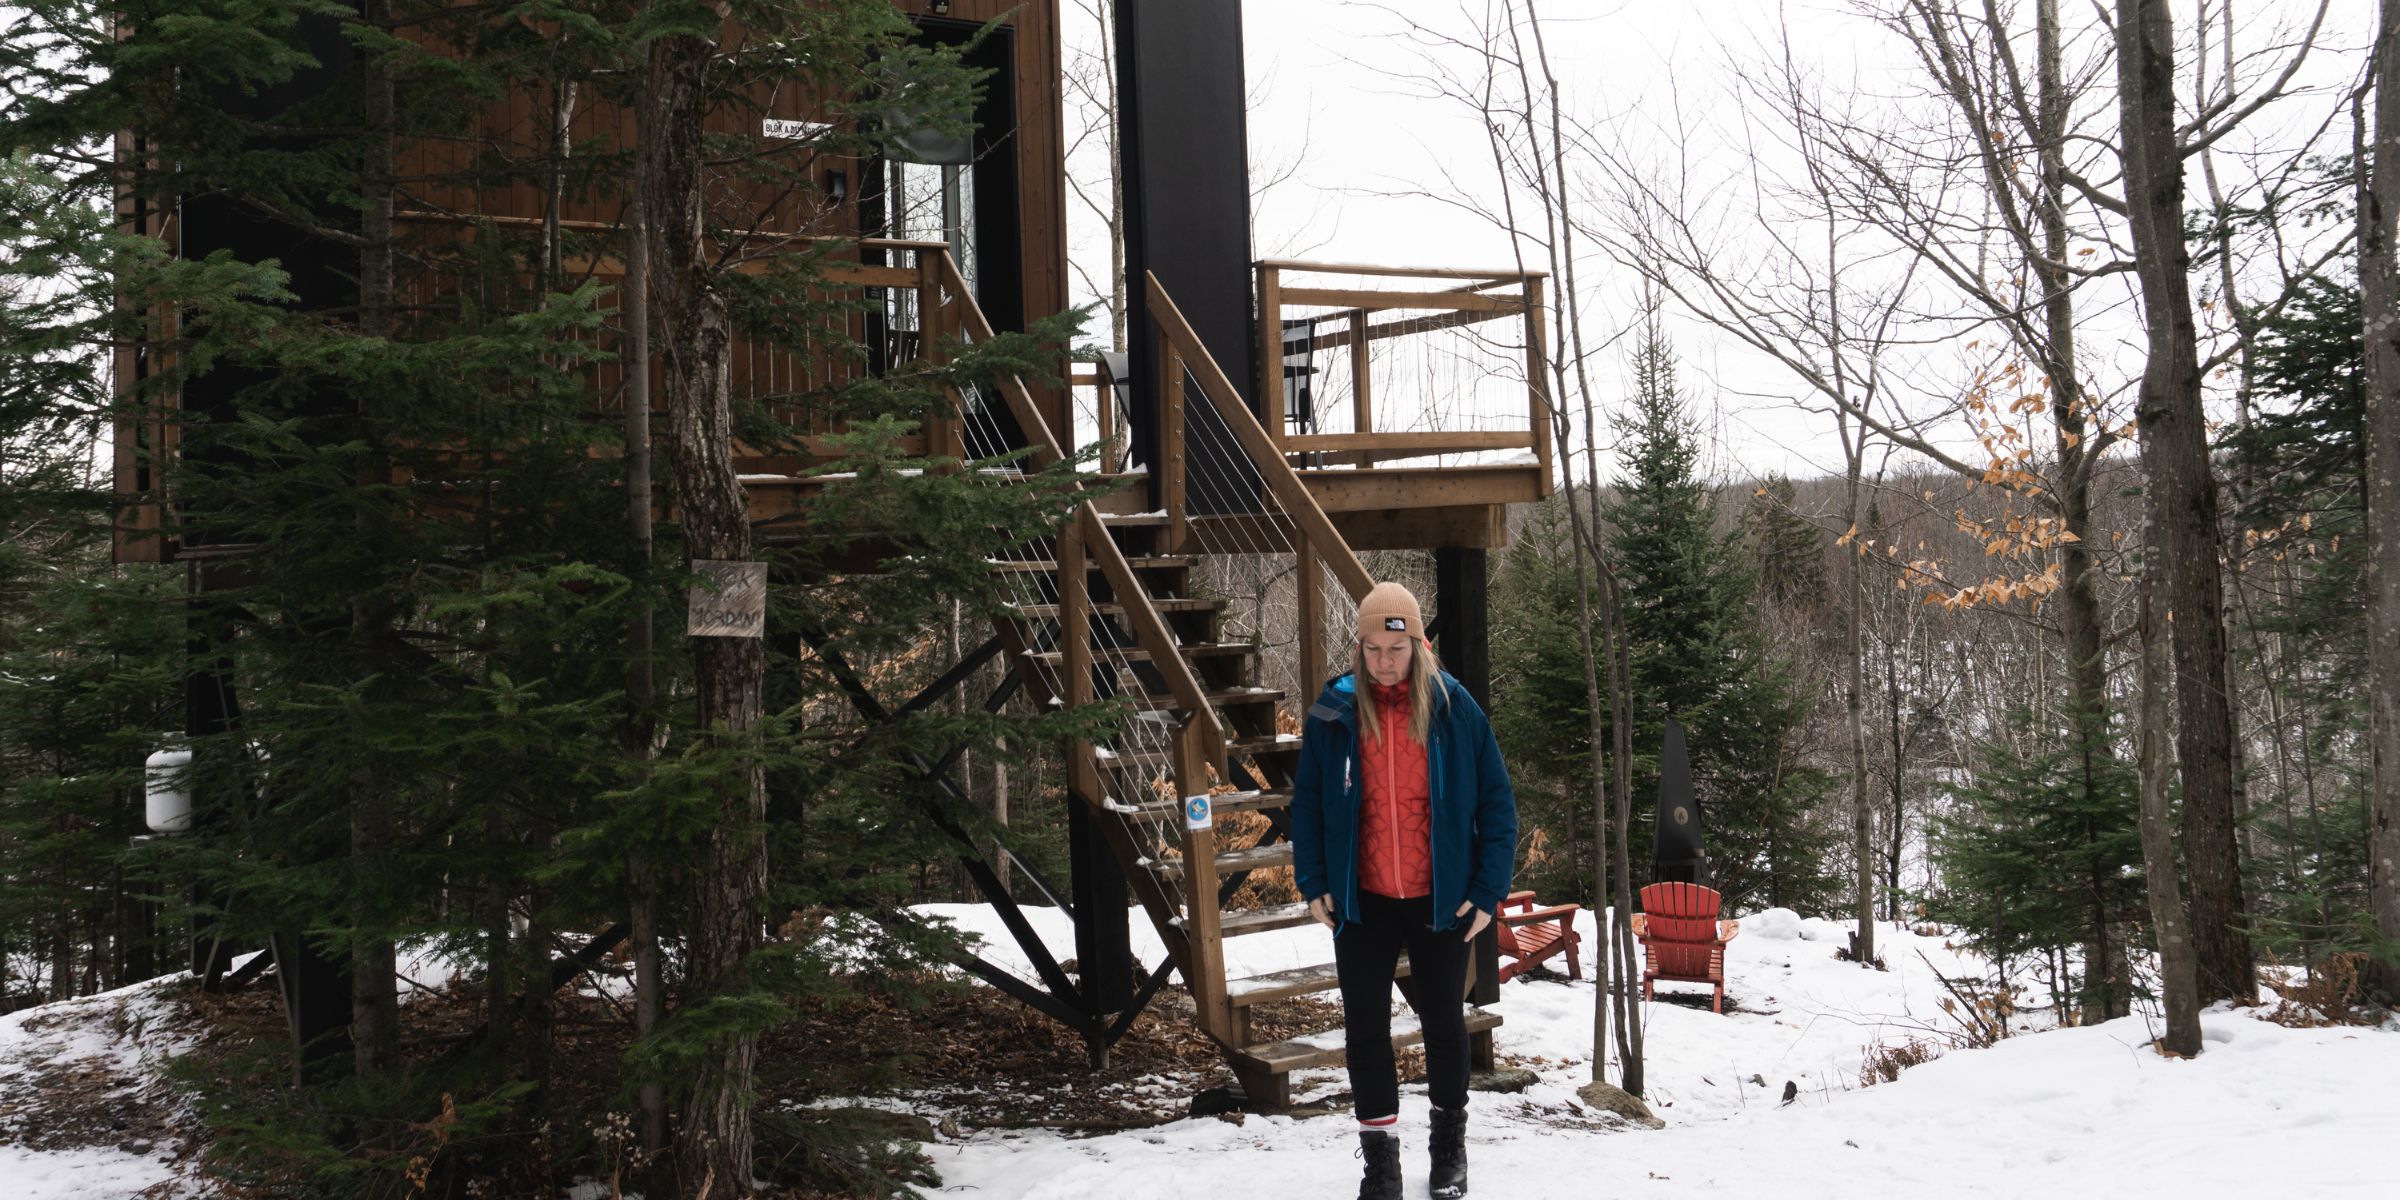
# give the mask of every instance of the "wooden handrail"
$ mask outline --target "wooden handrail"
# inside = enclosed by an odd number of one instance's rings
[[[1323,466],[1327,455],[1367,470],[1381,460],[1445,451],[1430,437],[1422,450],[1405,442],[1380,440],[1396,436],[1374,430],[1371,369],[1367,343],[1506,319],[1524,322],[1527,432],[1510,436],[1504,445],[1477,440],[1450,450],[1531,448],[1538,479],[1537,496],[1552,495],[1554,455],[1548,355],[1542,335],[1548,272],[1533,269],[1483,270],[1261,259],[1257,262],[1260,411],[1270,438],[1282,454],[1310,454],[1309,465]],[[1343,312],[1319,313],[1307,347],[1309,353],[1349,349],[1353,420],[1351,434],[1290,436],[1284,428],[1283,312],[1288,304]],[[1354,275],[1424,282],[1383,291],[1369,286],[1300,287],[1286,278],[1286,272]],[[1402,309],[1432,310],[1373,323],[1372,314]],[[1492,288],[1521,288],[1517,294],[1494,294]],[[1465,281],[1425,291],[1448,279]],[[1326,328],[1326,322],[1346,323],[1347,328]]]
[[[1203,396],[1249,457],[1262,478],[1292,520],[1298,535],[1307,538],[1356,601],[1373,587],[1373,579],[1330,521],[1310,490],[1289,467],[1278,448],[1204,346],[1154,274],[1146,274],[1147,305],[1164,336],[1182,353],[1186,367],[1199,382]]]
[[[1529,430],[1496,430],[1420,431],[1293,435],[1282,440],[1284,453],[1369,451],[1384,452],[1385,457],[1535,448],[1535,434]]]
[[[1494,270],[1448,267],[1423,267],[1317,262],[1303,259],[1260,259],[1255,265],[1279,270],[1337,274],[1491,280],[1547,277],[1548,271],[1512,267]]]
[[[1307,305],[1375,311],[1399,309],[1424,309],[1500,313],[1516,313],[1525,310],[1525,301],[1520,297],[1495,295],[1479,292],[1434,291],[1390,291],[1374,289],[1297,288],[1286,285],[1281,291],[1280,302],[1286,305]]]

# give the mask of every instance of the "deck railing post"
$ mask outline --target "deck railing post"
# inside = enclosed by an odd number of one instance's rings
[[[1163,330],[1159,337],[1160,378],[1159,389],[1162,432],[1161,467],[1161,499],[1168,517],[1167,553],[1182,553],[1188,538],[1188,510],[1186,502],[1185,367],[1180,347]]]
[[[1058,542],[1057,568],[1060,603],[1060,638],[1065,704],[1072,711],[1092,702],[1092,658],[1089,625],[1090,602],[1083,522],[1071,517],[1061,530]],[[1093,759],[1082,745],[1070,757],[1076,791],[1085,799],[1096,802],[1105,799]]]
[[[1351,348],[1351,363],[1354,387],[1353,402],[1354,434],[1366,435],[1374,433],[1369,332],[1370,311],[1362,308],[1352,311],[1353,340]],[[1355,456],[1354,465],[1359,468],[1371,468],[1375,461],[1372,451],[1362,450]]]
[[[1193,971],[1188,981],[1202,1028],[1222,1040],[1232,1040],[1231,1014],[1224,987],[1220,917],[1217,902],[1219,879],[1216,867],[1213,814],[1194,821],[1191,811],[1195,797],[1205,797],[1210,790],[1209,774],[1205,768],[1203,744],[1197,723],[1188,719],[1179,729],[1175,739],[1175,785],[1178,798],[1186,809],[1183,836],[1185,930],[1191,949]]]
[[[1553,492],[1553,444],[1552,407],[1549,395],[1549,368],[1544,337],[1545,281],[1539,275],[1525,278],[1525,309],[1529,413],[1540,479],[1539,490],[1543,497]]]
[[[1097,434],[1101,447],[1101,470],[1112,475],[1121,471],[1121,456],[1116,446],[1115,421],[1116,381],[1105,363],[1096,364],[1096,414]]]
[[[941,331],[942,292],[938,259],[930,252],[920,249],[913,254],[917,270],[917,357],[928,363],[938,363],[941,359],[938,349]],[[925,452],[928,457],[939,457],[947,452],[951,441],[950,423],[942,417],[930,417],[924,422]]]
[[[1259,367],[1257,407],[1271,442],[1280,448],[1286,431],[1284,361],[1279,268],[1261,263],[1257,268],[1258,308],[1258,357]]]
[[[1297,610],[1298,686],[1294,694],[1303,711],[1313,702],[1315,690],[1324,683],[1328,668],[1324,638],[1325,600],[1319,554],[1305,533],[1295,531],[1294,544],[1298,595]]]

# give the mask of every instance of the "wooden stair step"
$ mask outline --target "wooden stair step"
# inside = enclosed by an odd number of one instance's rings
[[[1344,1031],[1336,1029],[1327,1032],[1279,1042],[1252,1046],[1229,1052],[1237,1061],[1270,1074],[1287,1074],[1293,1071],[1339,1064],[1345,1060]],[[1423,1036],[1412,1015],[1394,1017],[1393,1046],[1399,1048],[1421,1044]],[[1471,1035],[1497,1029],[1502,1023],[1501,1015],[1493,1010],[1470,1007],[1466,1013],[1466,1030]]]
[[[1288,694],[1284,691],[1260,687],[1238,687],[1206,692],[1206,698],[1212,705],[1222,708],[1248,705],[1280,703]],[[1178,708],[1178,700],[1171,694],[1155,694],[1133,697],[1137,708],[1151,710],[1164,710]]]
[[[1102,747],[1095,747],[1106,752],[1099,756],[1099,765],[1104,769],[1151,770],[1172,764],[1172,752],[1167,750],[1112,750]],[[1227,742],[1228,752],[1235,755],[1255,755],[1271,753],[1297,753],[1300,744],[1297,735],[1270,735],[1258,737],[1231,739]],[[1255,807],[1269,807],[1273,805],[1261,803]]]
[[[1226,993],[1229,1003],[1236,1007],[1265,1003],[1335,989],[1339,984],[1336,964],[1327,963],[1226,981]],[[1398,958],[1394,978],[1404,977],[1411,973],[1407,956],[1403,954]]]
[[[1215,815],[1222,816],[1241,812],[1260,811],[1288,807],[1291,801],[1290,791],[1269,789],[1264,791],[1241,791],[1212,795],[1212,805]],[[1139,805],[1113,805],[1111,810],[1130,815],[1150,815],[1162,820],[1179,816],[1181,805],[1163,802],[1147,802]]]
[[[1313,922],[1308,903],[1301,901],[1264,908],[1225,912],[1221,914],[1219,928],[1221,937],[1234,937],[1298,927]]]
[[[1150,602],[1152,607],[1162,613],[1206,612],[1220,610],[1227,606],[1225,601],[1175,598],[1153,598]],[[1058,617],[1064,607],[1055,603],[1012,606],[1021,618],[1030,620]],[[1109,602],[1090,604],[1090,611],[1101,615],[1122,616],[1126,611],[1122,603]]]
[[[1115,528],[1130,528],[1163,527],[1169,524],[1171,519],[1165,512],[1147,512],[1143,513],[1121,514],[1105,513],[1099,515],[1104,527]]]
[[[1272,844],[1219,852],[1213,859],[1220,878],[1233,873],[1287,866],[1292,863],[1292,845],[1287,841],[1279,841]],[[1184,875],[1184,865],[1179,861],[1161,861],[1153,864],[1151,869],[1163,878],[1180,880]]]
[[[1291,796],[1289,790],[1269,789],[1261,791],[1240,791],[1212,796],[1212,809],[1218,815],[1289,807]]]
[[[1134,571],[1182,569],[1197,566],[1199,558],[1191,555],[1154,555],[1127,558],[1128,563]],[[991,560],[989,566],[997,572],[1055,573],[1060,567],[1055,560],[1044,559],[1027,560]],[[1091,571],[1102,570],[1097,560],[1087,556],[1087,568]]]
[[[1301,746],[1301,736],[1296,734],[1279,734],[1231,738],[1227,743],[1228,753],[1236,755],[1253,755],[1273,753],[1297,753]]]
[[[1179,647],[1182,656],[1187,658],[1255,655],[1259,649],[1256,643],[1243,642],[1239,643],[1188,643]],[[1151,656],[1148,650],[1135,646],[1121,646],[1104,651],[1094,650],[1094,659],[1121,659],[1138,662],[1150,661]],[[1063,664],[1063,651],[1045,651],[1027,655],[1035,662],[1055,668]]]

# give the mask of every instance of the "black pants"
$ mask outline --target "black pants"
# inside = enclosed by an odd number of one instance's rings
[[[1463,940],[1464,927],[1434,932],[1431,897],[1402,900],[1360,892],[1361,920],[1347,924],[1336,937],[1336,963],[1345,1012],[1346,1057],[1356,1113],[1360,1120],[1373,1120],[1398,1114],[1398,1085],[1390,1032],[1390,1000],[1398,956],[1405,950],[1412,967],[1402,990],[1420,1019],[1428,1061],[1430,1097],[1435,1106],[1462,1109],[1467,1100],[1468,1050],[1463,999],[1470,944]]]

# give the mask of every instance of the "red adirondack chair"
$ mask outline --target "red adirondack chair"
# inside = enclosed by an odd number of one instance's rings
[[[1725,982],[1724,969],[1724,946],[1738,934],[1738,921],[1720,920],[1721,897],[1715,890],[1688,883],[1672,882],[1649,885],[1640,891],[1643,912],[1632,916],[1632,929],[1644,947],[1646,961],[1643,979],[1644,999],[1652,999],[1656,980],[1713,984],[1712,1012],[1722,1013]]]
[[[1498,937],[1501,962],[1498,973],[1499,982],[1505,983],[1526,970],[1563,951],[1566,955],[1571,979],[1580,979],[1579,946],[1580,936],[1572,926],[1581,906],[1574,904],[1543,908],[1538,906],[1533,891],[1520,891],[1509,894],[1498,916]]]

